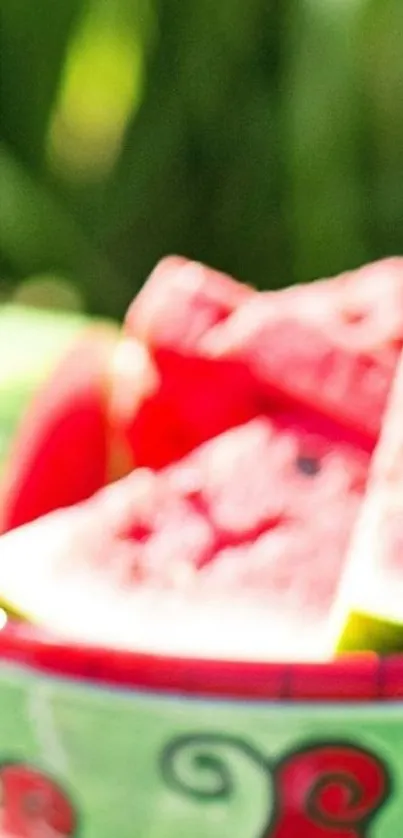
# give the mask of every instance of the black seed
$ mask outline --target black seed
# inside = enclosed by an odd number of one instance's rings
[[[305,456],[299,456],[297,459],[296,464],[299,471],[308,476],[314,476],[320,472],[321,466],[320,462],[317,458]]]

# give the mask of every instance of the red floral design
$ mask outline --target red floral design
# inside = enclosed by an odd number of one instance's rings
[[[73,838],[76,834],[76,817],[72,806],[65,793],[55,781],[32,767],[24,764],[10,763],[0,767],[0,832],[1,838],[37,838],[41,836],[48,838]]]
[[[372,838],[369,829],[376,815],[389,796],[390,784],[387,770],[379,758],[363,748],[347,743],[316,743],[294,750],[273,765],[252,745],[243,740],[220,734],[186,734],[173,741],[162,752],[161,767],[164,780],[174,793],[190,797],[202,803],[232,797],[235,792],[235,778],[232,768],[232,755],[241,754],[258,769],[267,782],[269,810],[261,821],[266,824],[254,838]],[[274,792],[274,812],[272,806]]]
[[[352,745],[342,744],[323,744],[297,751],[285,757],[274,769],[274,782],[276,797],[276,816],[264,838],[367,838],[369,826],[381,806],[389,796],[389,782],[385,767],[373,754]]]

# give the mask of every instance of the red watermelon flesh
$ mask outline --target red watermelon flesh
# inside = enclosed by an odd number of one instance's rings
[[[50,379],[37,393],[17,433],[2,484],[0,527],[3,532],[30,522],[51,511],[82,501],[104,486],[110,475],[110,461],[107,392],[108,365],[116,343],[115,330],[102,327],[90,329],[78,340],[58,365]]]
[[[36,397],[18,432],[2,487],[2,532],[22,525],[48,512],[83,500],[110,480],[121,477],[137,464],[161,465],[180,456],[200,441],[199,414],[204,412],[204,430],[202,435],[205,439],[235,423],[230,405],[222,401],[222,418],[217,393],[222,387],[222,366],[196,360],[189,365],[188,360],[181,357],[181,386],[191,391],[197,378],[197,388],[193,400],[181,399],[182,416],[179,431],[176,408],[177,394],[172,385],[172,377],[162,374],[158,398],[152,401],[152,410],[140,411],[136,425],[136,436],[144,442],[136,464],[137,445],[129,445],[113,420],[116,409],[137,411],[138,406],[155,387],[159,377],[145,346],[138,341],[116,345],[115,330],[91,329],[87,337],[77,342]],[[214,324],[231,310],[238,301],[253,293],[242,285],[200,266],[194,266],[191,271],[201,274],[207,291],[200,290],[193,308],[203,327]],[[171,275],[175,285],[179,267],[184,266],[189,276],[188,261],[178,258],[164,260],[162,268],[168,288]],[[153,312],[161,295],[147,292],[138,297],[144,338],[150,300]],[[236,421],[250,418],[250,410],[241,403],[236,393],[237,407]],[[186,295],[178,311],[183,315],[182,323],[185,335],[188,322]],[[148,286],[151,291],[162,269],[157,268]],[[209,402],[213,414],[211,423],[204,405]],[[169,452],[167,457],[163,441],[165,435]]]
[[[341,277],[277,293],[260,294],[223,275],[177,256],[161,262],[127,313],[126,338],[120,343],[119,355],[126,353],[126,374],[115,375],[109,395],[111,360],[118,355],[111,343],[85,353],[82,345],[63,365],[36,402],[18,440],[5,493],[3,529],[22,524],[54,508],[82,500],[110,479],[121,475],[136,465],[160,468],[180,458],[205,441],[260,414],[272,416],[303,403],[314,411],[317,427],[330,416],[349,429],[350,439],[370,451],[374,447],[402,336],[402,259],[388,260]],[[104,437],[108,424],[109,441]]]
[[[230,361],[216,359],[212,361],[197,350],[198,343],[207,331],[230,316],[242,302],[256,295],[256,292],[224,275],[199,264],[177,257],[169,257],[159,264],[127,312],[124,344],[141,341],[147,346],[151,361],[154,365],[153,390],[139,405],[136,400],[133,412],[114,410],[112,414],[118,433],[127,441],[136,465],[160,468],[180,458],[208,439],[255,416],[257,411],[249,395],[251,388],[250,374],[246,367]],[[113,403],[119,405],[122,385],[126,391],[138,388],[137,371],[130,372],[130,352],[128,352],[127,372],[123,377],[123,385],[116,376]]]
[[[129,335],[134,334],[151,348],[162,348],[193,352],[199,340],[209,328],[227,319],[242,303],[256,295],[256,291],[224,274],[200,264],[181,257],[166,257],[157,265],[141,291],[135,298],[126,315],[126,327]]]
[[[261,294],[247,302],[230,318],[204,335],[199,351],[211,357],[246,365],[258,383],[262,394],[275,387],[320,413],[329,416],[362,434],[372,446],[379,433],[388,396],[403,343],[403,259],[390,259],[332,279],[288,289],[280,294]]]
[[[206,439],[262,413],[269,415],[287,405],[304,404],[319,416],[332,418],[350,430],[368,450],[373,450],[380,428],[383,412],[403,340],[403,259],[390,259],[335,278],[274,293],[257,293],[194,263],[172,259],[162,262],[130,309],[126,322],[126,336],[145,339],[159,374],[159,383],[154,392],[131,417],[114,417],[132,450],[135,463],[159,468],[184,455]]]
[[[260,596],[276,611],[275,602],[289,602],[302,609],[309,603],[325,615],[338,580],[342,560],[366,482],[368,456],[345,440],[338,441],[306,422],[303,415],[280,415],[274,421],[261,417],[240,428],[230,431],[196,451],[182,462],[166,470],[169,484],[183,495],[195,510],[206,517],[214,533],[214,547],[210,558],[203,560],[196,584],[212,592],[216,590],[250,592],[255,598]],[[326,560],[326,574],[320,567]]]
[[[262,416],[209,441],[180,462],[156,473],[142,468],[76,508],[58,513],[3,537],[0,589],[5,600],[42,624],[87,641],[180,653],[277,658],[322,658],[325,649],[328,613],[335,597],[347,547],[366,483],[369,455],[346,439],[334,439],[333,428],[318,430],[302,414],[278,415],[274,421]],[[31,555],[24,574],[24,542]]]

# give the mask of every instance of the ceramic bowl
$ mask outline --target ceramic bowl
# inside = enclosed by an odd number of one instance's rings
[[[403,830],[403,658],[380,659],[372,655],[347,657],[332,664],[288,665],[181,659],[68,645],[26,626],[8,623],[0,633],[0,831],[3,838],[401,838]]]

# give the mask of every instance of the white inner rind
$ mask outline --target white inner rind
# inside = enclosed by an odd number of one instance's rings
[[[399,364],[386,411],[380,438],[372,461],[367,490],[357,524],[354,531],[338,595],[330,622],[331,634],[335,640],[342,637],[352,613],[361,613],[382,620],[403,625],[403,584],[402,580],[403,556],[399,556],[399,546],[390,541],[389,522],[392,518],[403,527],[403,358]]]
[[[67,513],[60,512],[4,536],[1,540],[0,573],[0,590],[3,601],[11,606],[17,603],[19,612],[46,629],[73,642],[112,648],[177,656],[216,659],[259,661],[323,660],[328,657],[329,641],[324,624],[323,631],[313,630],[308,623],[302,631],[287,620],[278,619],[260,602],[247,602],[242,596],[209,598],[195,593],[191,595],[153,589],[118,587],[107,574],[94,572],[94,567],[86,568],[80,558],[65,560],[73,544],[67,529],[70,519]],[[63,555],[59,560],[61,549],[63,544]]]

